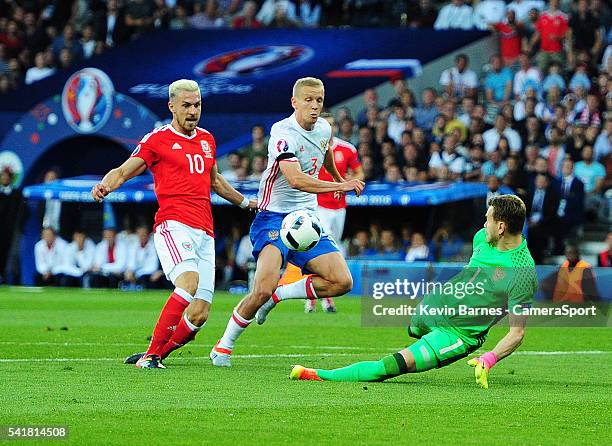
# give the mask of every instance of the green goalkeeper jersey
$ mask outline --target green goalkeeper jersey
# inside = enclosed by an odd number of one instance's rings
[[[518,306],[519,308],[531,305],[533,298],[538,286],[535,265],[524,239],[518,247],[507,251],[501,251],[487,242],[484,228],[475,234],[473,241],[473,254],[468,264],[461,272],[437,289],[427,294],[419,304],[411,325],[431,330],[436,327],[450,329],[469,342],[481,344],[491,326],[497,322]]]

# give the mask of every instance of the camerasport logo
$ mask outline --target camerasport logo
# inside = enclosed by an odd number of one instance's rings
[[[104,126],[110,117],[113,105],[114,87],[111,80],[105,72],[95,68],[85,68],[73,74],[66,83],[61,96],[63,113],[67,122],[76,132],[86,134],[94,133]]]
[[[310,59],[315,52],[310,48],[302,45],[265,45],[240,49],[216,55],[197,64],[194,68],[194,73],[199,76],[243,77],[264,75],[298,66]]]

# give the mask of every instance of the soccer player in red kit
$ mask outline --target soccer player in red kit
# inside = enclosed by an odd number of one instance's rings
[[[150,345],[146,353],[133,355],[125,362],[134,363],[140,368],[164,368],[161,361],[173,351],[191,341],[207,320],[214,289],[215,248],[210,196],[212,190],[230,202],[243,208],[256,209],[256,200],[250,201],[232,187],[218,172],[215,156],[216,148],[215,141],[211,133],[197,126],[201,113],[201,96],[198,84],[191,80],[182,79],[172,83],[169,88],[169,108],[173,116],[171,124],[165,125],[144,136],[128,160],[119,167],[108,172],[99,184],[92,188],[92,197],[99,202],[129,179],[142,173],[149,167],[154,177],[154,188],[159,204],[159,209],[155,217],[154,242],[164,273],[175,287],[164,307],[154,330]]]
[[[344,227],[346,215],[346,201],[345,194],[332,192],[317,194],[318,206],[318,216],[325,230],[334,240],[339,247],[341,246],[341,239]],[[350,143],[335,136],[339,131],[332,113],[325,113],[320,116],[325,118],[332,127],[332,137],[330,143],[330,147],[333,151],[335,163],[339,173],[343,178],[364,180],[364,173],[355,147]],[[320,300],[324,310],[330,312],[337,312],[332,298],[325,298]],[[330,173],[322,167],[319,173],[319,180],[334,181]],[[315,310],[315,300],[308,299],[305,303],[305,312],[309,313]]]

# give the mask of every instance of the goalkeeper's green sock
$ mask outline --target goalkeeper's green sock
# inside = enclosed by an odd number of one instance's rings
[[[385,357],[378,361],[366,361],[353,364],[346,367],[330,370],[316,369],[316,374],[321,380],[351,382],[370,382],[381,381],[407,373],[408,369],[404,357],[399,353]]]

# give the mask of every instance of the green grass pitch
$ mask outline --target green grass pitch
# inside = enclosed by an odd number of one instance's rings
[[[338,314],[302,314],[302,301],[284,303],[275,309],[264,326],[250,326],[237,345],[232,369],[213,369],[206,355],[222,333],[231,310],[240,297],[217,292],[210,319],[196,341],[166,360],[167,370],[141,370],[121,364],[126,355],[143,350],[167,294],[163,292],[136,293],[70,290],[33,290],[0,288],[0,425],[68,425],[69,439],[58,444],[238,445],[243,444],[409,444],[413,445],[446,444],[517,444],[612,444],[612,331],[607,328],[574,329],[548,328],[529,329],[520,353],[500,362],[493,371],[488,392],[475,386],[472,369],[462,361],[445,368],[421,374],[406,375],[384,383],[329,383],[288,381],[291,363],[330,368],[361,360],[377,359],[412,342],[402,328],[361,328],[359,299],[337,299]],[[490,349],[506,330],[494,329],[484,347]]]

